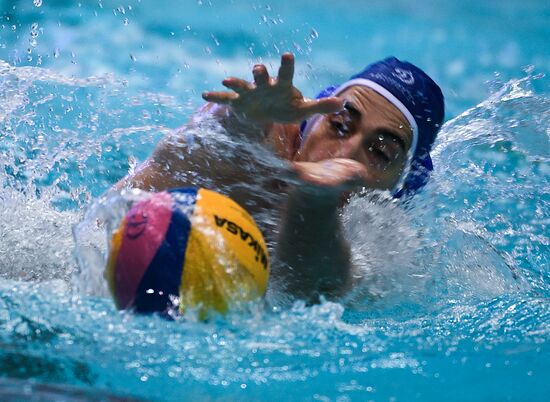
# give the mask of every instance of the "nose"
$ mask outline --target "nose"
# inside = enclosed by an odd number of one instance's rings
[[[361,146],[361,135],[351,135],[353,136],[343,138],[339,140],[338,147],[337,151],[334,157],[344,158],[357,160]]]

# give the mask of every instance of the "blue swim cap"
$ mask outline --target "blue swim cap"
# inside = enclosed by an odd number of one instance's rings
[[[433,166],[429,153],[444,119],[444,98],[440,88],[426,73],[409,62],[401,61],[393,56],[370,65],[340,86],[331,86],[318,93],[317,98],[336,96],[351,86],[359,85],[369,87],[384,97],[402,112],[408,121],[413,131],[413,141],[410,152],[409,161],[398,183],[392,191],[393,196],[397,198],[407,194],[412,194],[426,184]],[[302,140],[306,138],[316,119],[315,115],[301,124]]]

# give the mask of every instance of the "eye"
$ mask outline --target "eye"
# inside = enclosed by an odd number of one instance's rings
[[[384,144],[382,144],[374,146],[372,152],[375,153],[378,158],[382,159],[385,163],[389,163],[392,159],[385,149],[386,148]]]
[[[383,142],[369,140],[365,145],[365,151],[371,154],[374,158],[377,167],[381,169],[385,169],[390,166],[395,159],[393,153],[389,147]]]
[[[329,121],[332,128],[336,131],[338,135],[342,137],[348,135],[352,131],[352,127],[353,121],[348,110],[347,109],[340,112],[334,114],[330,116]]]
[[[349,129],[347,125],[342,120],[338,119],[332,119],[331,118],[330,123],[334,130],[335,129],[340,136],[344,136],[348,134],[349,133]]]
[[[348,126],[342,116],[338,115],[335,115],[329,119],[332,128],[336,131],[339,136],[346,136],[350,131]]]

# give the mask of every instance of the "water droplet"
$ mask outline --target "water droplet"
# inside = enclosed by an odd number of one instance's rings
[[[301,54],[303,54],[303,50],[299,44],[295,42],[293,42],[293,46],[296,52],[296,53]]]
[[[317,39],[319,36],[318,32],[313,28],[312,28],[310,33],[310,37],[313,39]]]
[[[53,54],[54,58],[58,59],[56,58],[58,58],[60,54],[60,50],[57,48],[55,48]]]
[[[210,48],[210,46],[209,48],[208,46],[204,48],[205,53],[208,55],[210,55],[212,52]]]
[[[130,53],[129,55],[131,60],[134,62],[138,61],[137,60],[137,59],[134,55]]]
[[[188,25],[187,25],[184,27],[184,31],[190,31],[191,29],[192,28]]]
[[[42,0],[33,0],[33,5],[36,7],[41,7],[42,3]]]
[[[123,23],[126,27],[129,23],[129,22],[128,18],[124,18],[123,21]]]
[[[126,10],[125,10],[124,6],[120,5],[122,6],[117,7],[117,9],[116,10],[122,14],[125,14]]]

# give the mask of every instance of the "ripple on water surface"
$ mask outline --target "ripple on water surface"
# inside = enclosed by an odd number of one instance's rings
[[[112,76],[76,80],[44,68],[14,67],[4,62],[0,63],[0,161],[2,181],[0,219],[0,370],[1,376],[24,380],[24,389],[40,384],[67,384],[66,395],[81,389],[160,400],[203,399],[206,393],[212,400],[302,399],[442,400],[529,400],[544,400],[550,355],[549,260],[550,184],[549,102],[547,92],[539,90],[547,81],[528,70],[525,77],[496,84],[492,96],[445,124],[434,151],[435,171],[429,187],[404,209],[380,195],[365,194],[353,198],[343,213],[357,268],[355,290],[343,300],[308,307],[299,303],[289,306],[279,306],[276,287],[269,290],[269,307],[252,305],[246,314],[236,314],[202,323],[190,316],[171,322],[155,316],[141,317],[116,311],[104,292],[101,276],[107,237],[103,231],[91,232],[77,252],[88,265],[77,267],[73,253],[73,232],[91,226],[102,210],[96,198],[150,153],[151,146],[190,115],[193,105],[165,95],[132,89]],[[225,150],[242,145],[217,131],[215,139],[225,141]],[[274,215],[259,215],[259,222],[273,228]],[[258,191],[263,182],[249,183],[248,192]],[[213,138],[210,125],[196,133]],[[267,160],[275,173],[280,171],[279,161]]]

